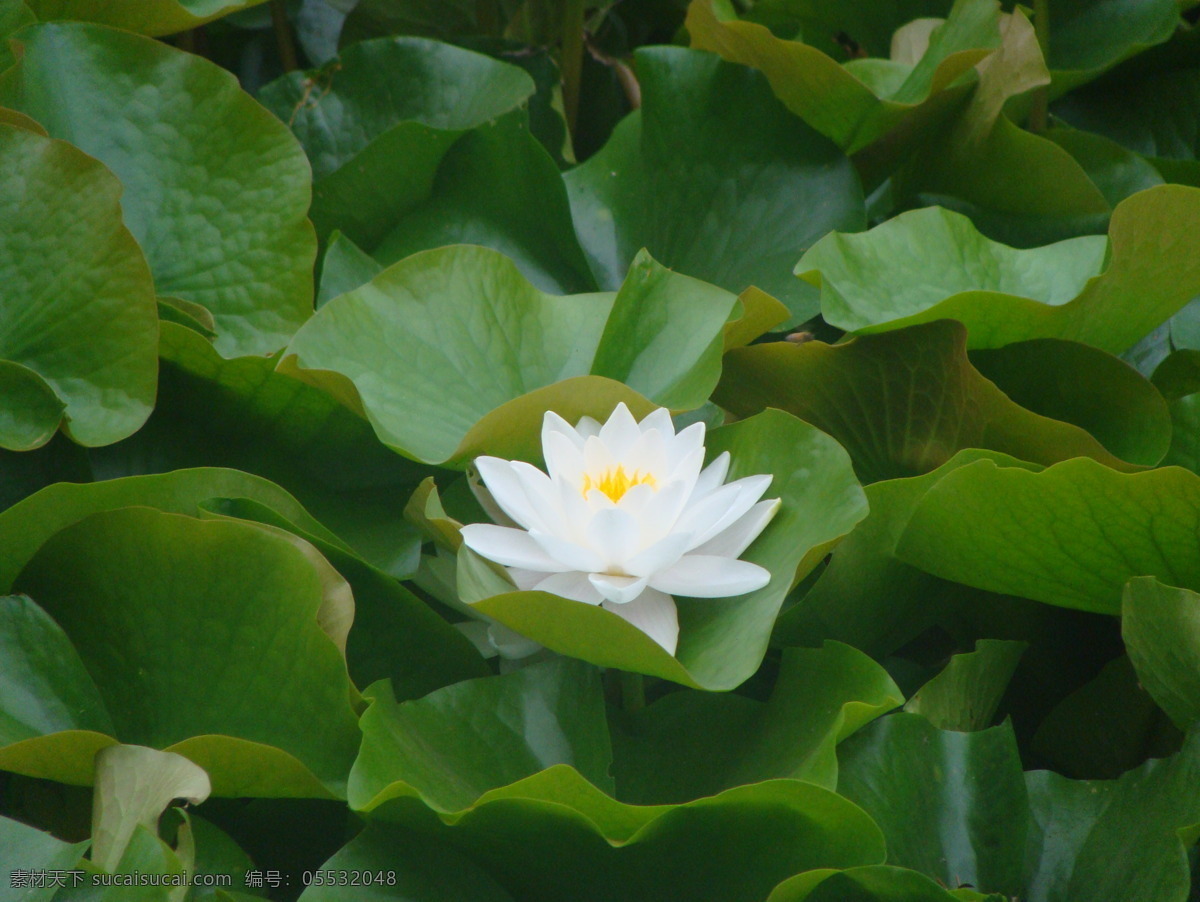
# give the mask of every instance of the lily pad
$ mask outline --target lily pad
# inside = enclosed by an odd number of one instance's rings
[[[971,365],[966,352],[968,335],[961,323],[943,320],[876,335],[865,335],[835,346],[816,341],[766,343],[727,353],[715,401],[742,417],[770,407],[786,410],[832,435],[850,452],[859,478],[866,482],[930,472],[964,448],[986,448],[1044,465],[1083,455],[1122,469],[1131,469],[1080,427],[1033,413],[1015,403]],[[1138,455],[1144,463],[1154,463],[1163,453],[1168,432],[1167,411],[1153,388],[1129,369],[1126,378],[1137,380],[1144,391],[1125,404],[1131,422],[1151,422],[1159,440],[1158,455]],[[1125,430],[1110,430],[1108,434],[1126,435]]]
[[[798,254],[832,229],[854,231],[865,226],[865,210],[859,181],[847,158],[832,143],[795,118],[774,98],[762,74],[697,51],[665,47],[639,50],[636,59],[644,106],[624,120],[601,151],[565,176],[576,228],[596,281],[602,288],[615,289],[642,247],[667,266],[737,293],[753,285],[783,300],[798,323],[817,312],[813,293],[787,276]]]
[[[177,752],[208,770],[218,795],[338,795],[356,750],[358,733],[351,702],[354,693],[338,643],[345,637],[325,633],[318,612],[328,626],[337,621],[328,605],[353,603],[335,598],[310,557],[293,542],[248,523],[201,520],[139,507],[96,514],[58,532],[26,564],[17,582],[61,626],[94,681],[120,741]],[[0,753],[0,766],[17,772],[85,785],[91,782],[93,753],[118,739],[91,729],[72,712],[49,732],[8,745]],[[260,574],[253,582],[241,578],[246,571]],[[245,700],[231,707],[230,696]]]
[[[762,69],[775,93],[790,110],[850,154],[861,150],[904,124],[914,130],[952,109],[971,87],[973,68],[1000,44],[998,5],[987,0],[959,1],[950,12],[947,4],[938,4],[926,14],[942,15],[949,11],[949,19],[930,37],[927,51],[915,66],[904,66],[893,89],[876,92],[849,67],[843,66],[817,46],[815,41],[781,40],[762,24],[720,19],[710,0],[698,0],[689,7],[687,26],[694,47],[719,53],[724,59]],[[849,37],[873,57],[884,57],[891,45],[892,31],[903,22],[864,23],[863,15],[850,16]],[[813,30],[815,39],[847,30],[829,22],[830,13],[843,22],[844,8],[816,11],[811,3],[798,10],[787,9],[786,17],[802,27],[816,17],[821,23]],[[866,12],[873,17],[889,13],[879,6]],[[756,8],[755,15],[771,14]],[[913,19],[922,14],[920,10],[913,10]]]
[[[153,281],[142,252],[121,219],[121,185],[107,168],[69,144],[9,125],[0,125],[0,168],[11,175],[0,186],[0,217],[8,224],[0,238],[0,279],[5,287],[0,302],[0,448],[25,451],[46,444],[61,425],[75,441],[85,445],[105,445],[135,432],[148,416],[155,400],[157,320]],[[55,341],[45,340],[51,330]]]
[[[1116,898],[1133,902],[1185,902],[1190,891],[1187,849],[1194,843],[1200,823],[1200,735],[1193,730],[1181,751],[1171,758],[1152,760],[1112,781],[1073,781],[1047,770],[1026,773],[1032,824],[1025,897],[1034,902],[1105,902]]]
[[[832,789],[837,785],[836,744],[872,720],[901,704],[900,690],[881,667],[855,648],[831,642],[818,649],[785,649],[779,676],[768,701],[760,702],[740,695],[688,691],[671,693],[641,711],[614,716],[614,775],[620,800],[636,804],[679,803],[717,793],[734,786],[778,778],[800,779]],[[664,769],[663,761],[674,762]]]
[[[750,419],[711,432],[706,445],[709,459],[727,450],[732,458],[728,479],[757,474],[773,474],[769,495],[783,499],[779,514],[742,557],[768,569],[773,577],[766,587],[736,598],[678,599],[680,634],[676,657],[672,657],[650,637],[615,614],[601,608],[541,592],[509,592],[478,602],[474,608],[555,651],[602,665],[664,677],[694,688],[723,690],[735,687],[751,676],[761,663],[779,607],[794,583],[809,573],[832,546],[866,515],[866,503],[845,451],[829,436],[783,412],[768,410]]]
[[[1102,613],[1119,614],[1124,583],[1136,576],[1153,576],[1170,585],[1200,590],[1200,477],[1174,466],[1135,474],[1121,474],[1085,458],[1063,462],[1038,473],[981,461],[959,468],[932,487],[919,503],[897,545],[896,555],[903,561],[941,577],[985,589],[1034,599],[1048,603]]]
[[[1001,894],[986,895],[966,889],[949,891],[932,879],[912,870],[890,866],[881,865],[846,869],[842,871],[820,870],[800,874],[779,885],[766,902],[1008,902]]]
[[[1107,251],[1103,238],[1088,236],[1030,250],[1016,250],[986,239],[962,216],[936,207],[905,213],[862,235],[830,235],[805,255],[796,268],[801,277],[822,287],[822,313],[830,323],[851,332],[875,332],[943,318],[957,319],[967,325],[969,348],[992,348],[1035,338],[1067,338],[1118,354],[1184,306],[1200,289],[1200,189],[1168,185],[1140,192],[1121,203],[1112,214]]]
[[[953,656],[942,671],[923,686],[905,705],[905,711],[920,714],[938,729],[970,732],[988,727],[1022,655],[1028,643],[1008,640],[981,640],[976,643],[975,651]]]
[[[636,415],[643,416],[653,407],[640,393],[657,403],[685,409],[702,405],[718,379],[725,323],[744,314],[735,297],[721,289],[669,271],[644,254],[635,261],[620,292],[559,297],[542,293],[504,256],[487,248],[459,246],[418,253],[388,268],[369,283],[325,305],[297,335],[284,354],[280,369],[313,383],[366,414],[383,443],[418,461],[460,464],[485,451],[514,458],[513,445],[537,458],[542,413],[551,408],[572,422],[585,414],[606,418],[617,401],[627,399]]]
[[[888,842],[888,864],[913,868],[951,887],[967,886],[1011,896],[1020,894],[1029,809],[1015,738],[1009,725],[968,733],[939,730],[916,714],[896,714],[884,718],[849,739],[840,747],[838,792],[862,806],[882,828]]]
[[[1125,587],[1122,608],[1122,634],[1140,683],[1180,728],[1185,729],[1200,720],[1200,593],[1166,585],[1150,577],[1132,579]]]
[[[99,23],[152,36],[167,35],[197,27],[232,12],[260,4],[266,0],[140,0],[136,3],[115,3],[110,0],[28,0],[40,20],[66,19]]]
[[[312,310],[314,238],[307,214],[310,197],[310,172],[301,149],[286,129],[240,89],[232,76],[211,62],[144,37],[96,25],[73,23],[40,23],[19,31],[20,62],[0,77],[0,103],[32,116],[54,137],[69,140],[110,168],[125,187],[122,204],[126,221],[148,259],[158,294],[196,303],[210,311],[218,327],[217,350],[228,356],[268,353],[281,347]]]
[[[48,902],[60,888],[55,884],[42,887],[18,887],[13,873],[19,869],[27,872],[37,871],[67,870],[75,867],[88,846],[88,842],[66,843],[47,833],[7,817],[0,817],[0,846],[4,851],[4,881],[0,885],[0,902]]]

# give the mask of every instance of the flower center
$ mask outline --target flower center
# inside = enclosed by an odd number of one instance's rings
[[[619,501],[630,488],[637,485],[648,485],[653,488],[657,489],[657,481],[652,473],[642,473],[636,470],[631,474],[626,473],[623,465],[618,465],[614,468],[609,468],[599,478],[595,478],[590,474],[584,474],[581,491],[585,498],[592,489],[597,489],[611,499],[614,503]]]

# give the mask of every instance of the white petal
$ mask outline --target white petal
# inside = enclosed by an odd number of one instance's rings
[[[595,513],[587,527],[588,545],[604,558],[603,566],[590,568],[593,571],[603,571],[610,572],[621,568],[625,561],[632,557],[638,549],[640,532],[637,518],[628,512],[615,507],[608,510],[602,510]]]
[[[544,416],[542,431],[542,438],[543,448],[545,448],[549,434],[559,434],[565,437],[577,448],[581,451],[585,437],[580,435],[575,428],[559,415],[552,411],[547,411]]]
[[[585,416],[580,419],[575,428],[579,435],[585,439],[592,436],[598,436],[601,429],[601,424],[596,420],[589,416]]]
[[[652,588],[671,594],[703,598],[711,598],[741,595],[762,588],[770,581],[771,575],[765,568],[749,562],[705,555],[685,555],[672,566],[653,575],[649,583]]]
[[[594,436],[586,438],[583,453],[583,468],[585,473],[592,474],[602,474],[616,466],[618,462],[609,446],[605,443],[601,437]]]
[[[632,486],[624,493],[616,504],[620,509],[638,517],[640,522],[644,512],[660,493],[655,487],[647,484],[638,484]]]
[[[482,481],[476,468],[471,468],[467,474],[468,486],[479,504],[494,523],[504,526],[516,527],[520,525],[508,515],[500,506],[491,492]]]
[[[641,546],[647,546],[661,540],[676,529],[676,525],[689,497],[691,486],[683,482],[670,482],[650,497],[638,513]]]
[[[587,574],[578,572],[568,572],[555,574],[546,578],[534,587],[536,590],[552,593],[573,600],[593,604],[598,604],[603,600],[599,592],[590,582]]]
[[[641,435],[641,431],[636,421],[626,405],[622,401],[616,407],[606,422],[601,428],[599,435],[599,439],[609,450],[614,458],[621,459],[625,457]]]
[[[647,585],[647,579],[625,576],[616,576],[608,574],[589,574],[588,579],[597,590],[607,603],[621,605],[632,602],[642,594]]]
[[[644,433],[650,430],[657,430],[665,439],[672,439],[676,433],[669,409],[664,408],[658,408],[638,423],[640,428]]]
[[[538,571],[512,567],[508,567],[507,571],[511,579],[518,589],[523,590],[530,590],[538,583],[545,579],[547,575],[545,571]]]
[[[625,604],[612,604],[606,602],[603,606],[624,619],[648,635],[672,655],[676,653],[679,630],[676,606],[674,600],[670,595],[647,588],[636,600]]]
[[[556,481],[568,483],[579,489],[585,469],[583,448],[584,440],[580,439],[577,447],[569,438],[557,432],[550,432],[543,437],[543,453],[550,478]]]
[[[463,527],[461,534],[465,544],[483,557],[506,566],[551,573],[567,571],[573,568],[548,554],[534,539],[531,534],[518,529],[487,524],[472,524]]]
[[[723,484],[727,474],[730,461],[730,452],[722,452],[699,474],[691,496],[697,501],[708,495]]]
[[[686,511],[681,517],[695,531],[697,544],[706,542],[730,526],[747,512],[764,494],[773,479],[770,475],[759,475],[736,480],[709,496],[713,500],[727,489],[737,489],[737,495],[728,504],[726,509],[708,528],[701,531],[698,526],[693,526],[690,517],[690,511]]]
[[[551,569],[558,572],[570,570],[585,572],[597,572],[605,569],[606,563],[602,555],[595,550],[556,535],[535,532],[530,534],[531,539],[558,565]]]
[[[676,435],[669,444],[668,453],[669,465],[675,465],[693,451],[704,447],[706,428],[704,422],[698,422],[690,425]]]
[[[631,575],[652,577],[659,572],[673,566],[692,545],[691,533],[679,532],[667,536],[627,560],[623,569]]]
[[[688,497],[694,495],[697,481],[700,475],[704,460],[704,447],[693,450],[675,465],[671,470],[668,477],[669,481],[677,481],[685,483],[688,487]]]
[[[522,461],[512,461],[512,470],[520,484],[532,509],[543,525],[533,528],[548,532],[559,532],[562,527],[563,514],[556,485],[545,473],[534,466]]]
[[[631,476],[635,473],[651,475],[658,479],[665,478],[668,471],[666,443],[662,434],[656,430],[650,430],[641,434],[630,449],[623,457],[622,462],[627,473]]]
[[[546,522],[541,514],[531,502],[513,468],[512,462],[492,457],[478,457],[474,463],[480,475],[495,501],[503,511],[519,525],[527,529],[539,529],[545,531],[553,531],[553,525]]]
[[[747,513],[713,537],[694,549],[694,553],[722,557],[738,558],[766,527],[781,507],[781,499],[759,501]]]

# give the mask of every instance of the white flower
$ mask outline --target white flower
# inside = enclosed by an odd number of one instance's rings
[[[668,410],[658,409],[639,424],[621,403],[603,426],[587,416],[574,428],[553,412],[546,413],[541,437],[548,474],[524,462],[482,456],[474,462],[496,506],[515,526],[480,524],[464,526],[461,537],[467,546],[485,558],[506,566],[518,588],[544,591],[582,602],[601,605],[632,623],[674,655],[679,631],[674,595],[711,598],[740,595],[764,587],[771,578],[766,568],[737,558],[763,530],[781,505],[778,499],[759,501],[771,482],[771,475],[750,476],[725,484],[730,458],[725,451],[703,470],[705,425],[697,422],[676,434]]]

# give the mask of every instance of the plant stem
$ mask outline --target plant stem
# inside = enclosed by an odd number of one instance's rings
[[[1034,90],[1028,121],[1028,128],[1035,133],[1044,133],[1048,124],[1048,103],[1049,85],[1044,85]],[[1050,35],[1049,0],[1034,0],[1033,4],[1035,33],[1044,59],[1048,62]]]
[[[645,701],[644,678],[642,674],[622,671],[620,675],[620,680],[622,707],[626,712],[632,713],[640,710],[645,707]]]
[[[270,0],[270,11],[280,57],[284,71],[289,72],[299,68],[298,58],[286,12],[285,0]]]
[[[578,118],[584,44],[584,0],[564,0],[562,16],[562,36],[560,54],[560,68],[562,77],[564,110],[570,135],[574,138]]]

